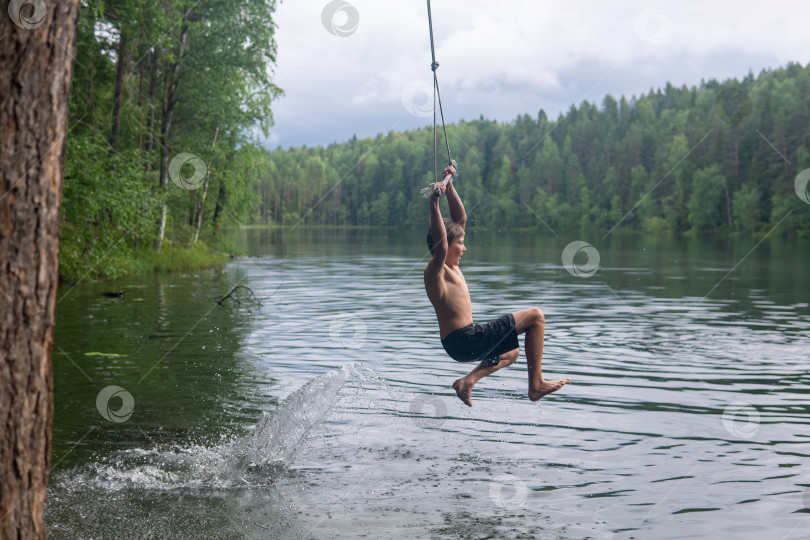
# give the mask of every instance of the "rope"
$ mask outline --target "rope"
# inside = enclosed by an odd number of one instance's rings
[[[434,165],[434,179],[438,179],[438,169],[437,148],[436,127],[437,129],[436,115],[437,107],[436,109],[437,99],[437,95],[435,89],[435,70],[434,73],[433,110],[433,143]]]
[[[432,63],[431,64],[431,69],[433,73],[434,91],[433,126],[434,160],[434,178],[438,179],[438,175],[437,130],[437,102],[442,125],[448,158],[448,164],[458,170],[456,162],[451,157],[447,135],[437,75],[436,72],[440,64],[436,61],[430,2],[430,0],[427,1]],[[435,182],[421,191],[425,198],[442,193],[438,185],[442,183],[446,185],[450,178],[449,176],[441,182]]]

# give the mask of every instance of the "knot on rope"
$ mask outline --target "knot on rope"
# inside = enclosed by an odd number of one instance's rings
[[[420,191],[424,198],[437,197],[437,198],[441,196],[441,191],[440,186],[443,182],[435,182],[424,188]]]
[[[438,177],[437,164],[437,139],[436,135],[437,125],[437,102],[438,104],[438,111],[441,117],[442,128],[444,133],[444,138],[449,162],[456,170],[456,175],[458,171],[455,161],[451,158],[447,133],[443,112],[441,98],[436,71],[440,64],[436,61],[430,4],[430,0],[427,0],[428,19],[430,36],[431,56],[432,60],[431,69],[433,72],[433,85],[434,89],[433,96],[434,100],[433,115],[433,129],[434,171]],[[449,176],[441,181],[435,182],[420,191],[425,198],[441,196],[441,186],[446,186],[450,178]]]

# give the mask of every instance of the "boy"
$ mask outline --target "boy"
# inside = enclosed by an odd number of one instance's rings
[[[460,259],[466,250],[463,242],[466,214],[458,194],[454,189],[452,177],[457,173],[453,167],[448,167],[442,171],[442,177],[451,176],[446,186],[439,183],[440,192],[430,198],[430,226],[427,238],[428,247],[433,256],[424,272],[425,290],[436,312],[443,348],[453,359],[463,362],[480,361],[470,373],[454,382],[453,386],[459,398],[471,407],[471,389],[483,377],[515,362],[519,354],[518,334],[526,333],[525,344],[528,368],[529,397],[533,402],[563,387],[570,379],[544,380],[541,371],[541,361],[544,337],[544,315],[539,308],[531,308],[509,313],[482,325],[473,323],[471,300],[465,280],[458,267]],[[439,207],[441,192],[446,194],[452,219],[442,219]]]

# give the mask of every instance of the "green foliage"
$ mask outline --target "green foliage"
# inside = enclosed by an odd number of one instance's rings
[[[621,229],[636,229],[655,234],[676,234],[688,231],[764,231],[784,218],[782,234],[810,234],[810,209],[793,192],[793,178],[810,164],[806,138],[810,115],[803,103],[810,101],[810,68],[794,64],[781,69],[722,83],[712,80],[693,88],[668,86],[637,97],[605,98],[602,109],[586,101],[551,122],[541,110],[536,119],[524,114],[506,125],[481,119],[448,126],[452,154],[460,166],[461,176],[455,184],[465,203],[470,225],[496,228],[533,227],[539,230],[610,230],[619,222]],[[261,212],[253,220],[258,223],[288,225],[298,222],[335,225],[424,225],[428,218],[427,206],[417,191],[433,180],[432,131],[428,128],[349,141],[324,148],[293,148],[268,152],[257,181]],[[790,166],[779,154],[797,157]]]
[[[203,208],[199,236],[214,244],[223,225],[247,223],[257,211],[257,177],[267,170],[268,154],[253,143],[247,133],[258,126],[266,133],[272,123],[271,101],[282,93],[272,82],[270,69],[275,60],[274,0],[235,2],[184,0],[169,2],[121,0],[89,1],[81,12],[69,114],[60,254],[60,275],[70,281],[87,277],[116,277],[128,272],[175,268],[194,268],[222,261],[197,241],[197,214]],[[161,171],[175,155],[191,153],[204,161],[208,189],[187,190],[170,182],[164,187],[158,186]],[[165,248],[160,257],[152,254],[158,234],[158,223],[164,203],[167,207]],[[197,170],[187,164],[180,170],[185,178]],[[165,147],[168,160],[162,161],[161,146]]]
[[[266,133],[273,120],[269,104],[282,93],[272,82],[268,65],[275,63],[274,1],[221,2],[213,0],[172,2],[113,0],[103,4],[94,0],[82,11],[70,105],[61,240],[61,274],[75,278],[207,264],[215,259],[203,245],[219,245],[221,228],[234,225],[423,226],[428,222],[427,204],[418,191],[434,180],[432,128],[385,134],[317,148],[263,149],[250,134],[257,126]],[[452,151],[462,173],[455,185],[465,202],[470,226],[564,231],[636,229],[653,234],[679,234],[688,230],[759,233],[778,225],[780,234],[810,235],[810,207],[796,196],[793,185],[797,173],[810,166],[806,137],[810,119],[810,67],[794,64],[727,82],[705,81],[697,88],[667,86],[639,96],[604,97],[601,108],[585,100],[551,121],[542,110],[534,117],[525,114],[506,124],[479,118],[447,126]],[[165,146],[170,159],[183,152],[200,156],[207,169],[207,189],[186,190],[171,183],[159,189],[162,136],[169,87],[176,86],[172,128]],[[164,202],[168,207],[165,247],[160,257],[151,255],[157,235],[156,225]],[[121,124],[117,148],[113,148],[116,111]],[[202,222],[197,243],[197,215],[202,205]],[[119,110],[113,104],[115,94],[122,95]]]
[[[717,229],[722,222],[720,216],[722,188],[725,178],[720,171],[719,165],[714,164],[695,172],[692,195],[689,201],[689,223],[695,230]]]
[[[181,270],[196,270],[213,267],[221,266],[228,258],[227,254],[210,250],[204,242],[199,242],[192,247],[180,247],[169,245],[164,247],[160,254],[150,247],[143,247],[136,250],[127,269],[128,272],[140,274]]]
[[[160,201],[142,181],[141,156],[134,150],[111,156],[105,141],[92,133],[85,136],[69,137],[67,141],[62,212],[63,221],[60,242],[60,275],[76,278],[85,275],[93,277],[99,276],[116,277],[123,274],[133,244],[143,237],[151,237]]]
[[[754,235],[761,216],[760,206],[761,200],[761,191],[755,184],[747,183],[739,190],[734,194],[733,203],[733,212],[735,220],[735,224],[738,230],[748,230]]]

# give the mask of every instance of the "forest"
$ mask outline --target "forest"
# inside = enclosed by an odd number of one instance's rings
[[[266,149],[261,143],[272,127],[271,103],[283,94],[271,78],[276,52],[273,2],[171,2],[117,0],[82,7],[69,111],[60,250],[60,275],[74,279],[86,275],[113,277],[135,270],[140,259],[159,269],[161,257],[207,257],[201,253],[228,250],[221,240],[224,228],[243,226],[426,226],[428,206],[418,191],[434,179],[432,127],[350,140],[313,148]],[[543,110],[504,123],[482,118],[447,125],[450,149],[461,170],[456,185],[466,205],[471,226],[548,232],[597,230],[604,234],[628,230],[670,235],[697,233],[763,235],[778,227],[774,234],[800,236],[810,235],[810,217],[794,186],[796,176],[810,165],[807,138],[810,65],[793,64],[728,81],[704,81],[697,87],[667,85],[639,96],[604,97],[599,104],[583,101],[551,120]]]
[[[696,232],[759,234],[780,223],[780,234],[810,234],[810,218],[794,187],[796,175],[810,165],[807,139],[810,68],[792,63],[783,68],[728,81],[705,81],[698,87],[667,87],[629,98],[605,96],[600,105],[583,101],[552,121],[542,109],[535,117],[525,114],[506,124],[481,118],[448,126],[449,148],[461,171],[456,185],[469,211],[470,223],[474,226],[547,230],[639,230],[663,235]],[[426,204],[418,191],[433,180],[433,131],[429,128],[401,133],[390,133],[321,148],[277,149],[270,153],[264,176],[258,179],[259,212],[253,218],[257,223],[287,225],[299,222],[336,225],[420,225],[427,222]],[[447,164],[444,140],[440,140],[440,168]]]
[[[257,209],[257,181],[269,168],[266,154],[256,142],[255,132],[267,132],[272,123],[271,102],[282,94],[271,78],[276,55],[274,0],[249,0],[244,2],[131,0],[91,1],[82,4],[69,106],[60,243],[60,277],[71,280],[92,276],[114,277],[133,271],[206,263],[224,226],[248,222]]]

